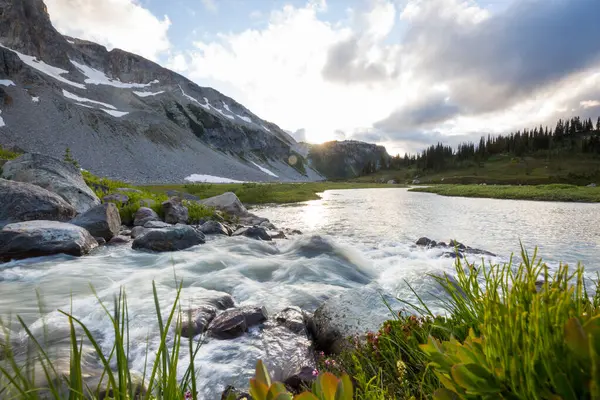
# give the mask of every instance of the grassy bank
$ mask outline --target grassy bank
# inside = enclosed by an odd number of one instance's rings
[[[543,157],[516,157],[508,155],[498,155],[481,162],[465,162],[458,166],[451,166],[439,171],[422,171],[413,167],[396,170],[385,170],[372,174],[353,179],[357,182],[386,182],[393,179],[400,183],[407,183],[416,178],[423,184],[479,184],[536,185],[558,183],[585,185],[593,182],[600,183],[600,158],[584,155],[576,157],[570,155],[554,156],[550,159]]]
[[[439,185],[428,187],[411,188],[409,191],[434,193],[445,196],[488,198],[551,201],[578,202],[600,202],[600,187],[587,187],[562,184],[551,184],[547,185],[527,186],[497,185]]]
[[[317,194],[329,190],[353,189],[374,188],[397,188],[403,186],[366,182],[310,182],[308,183],[272,183],[264,184],[254,183],[232,184],[216,184],[202,183],[179,185],[162,185],[142,186],[141,189],[158,194],[164,194],[168,191],[173,190],[179,191],[191,194],[202,198],[206,198],[219,195],[226,192],[234,192],[244,204],[256,204],[275,203],[280,204],[316,200],[321,197]]]
[[[445,316],[434,315],[425,303],[407,304],[407,309],[395,314],[376,332],[370,333],[363,339],[349,338],[346,350],[338,355],[320,355],[318,369],[312,373],[318,377],[306,393],[293,397],[299,400],[309,400],[460,399],[594,399],[600,397],[600,376],[597,372],[600,352],[600,298],[598,282],[584,281],[584,267],[571,268],[563,265],[552,271],[534,254],[531,258],[523,251],[520,265],[481,265],[456,263],[455,277],[432,276],[443,290],[438,300],[445,310]],[[70,354],[60,355],[69,358],[68,368],[59,369],[39,338],[33,338],[28,327],[19,319],[31,341],[26,353],[30,358],[26,366],[16,355],[20,348],[11,348],[9,332],[3,329],[5,340],[0,340],[0,397],[4,399],[99,399],[107,392],[114,400],[149,399],[196,399],[198,384],[192,362],[203,340],[182,341],[177,334],[171,346],[167,341],[170,330],[180,331],[182,324],[179,304],[180,285],[170,314],[163,320],[159,301],[154,288],[154,299],[161,343],[141,377],[130,372],[129,357],[127,300],[123,292],[115,299],[113,310],[105,309],[114,329],[114,346],[108,350],[99,346],[96,337],[80,320],[66,312],[62,312],[70,327]],[[262,363],[258,361],[255,378],[249,381],[250,393],[255,400],[292,399],[285,386],[271,380]],[[91,346],[102,362],[104,378],[91,387],[82,366]],[[180,346],[189,346],[191,363],[181,380],[177,379]]]

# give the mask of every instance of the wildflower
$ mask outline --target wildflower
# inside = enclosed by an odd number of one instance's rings
[[[398,360],[396,364],[397,370],[399,376],[398,378],[401,383],[402,383],[404,375],[405,375],[406,371],[406,365],[402,360]]]
[[[192,393],[189,391],[187,391],[184,396],[184,398],[185,400],[189,400],[193,398]]]
[[[314,376],[318,376],[319,372],[317,369],[315,369],[312,371],[312,375]]]

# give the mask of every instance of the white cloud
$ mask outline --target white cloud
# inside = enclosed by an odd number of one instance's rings
[[[135,0],[45,0],[53,24],[61,33],[99,43],[110,49],[118,48],[141,55],[155,61],[161,53],[166,51],[171,47],[167,34],[171,22],[166,14],[162,19],[156,17],[147,9],[143,7]]]
[[[581,101],[580,104],[584,109],[596,107],[600,106],[600,101],[596,100],[584,100],[586,101]]]

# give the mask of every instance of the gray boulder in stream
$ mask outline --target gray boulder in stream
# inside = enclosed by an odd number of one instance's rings
[[[207,221],[198,228],[199,230],[205,234],[217,234],[229,236],[230,232],[224,225],[217,221]]]
[[[75,216],[76,210],[61,197],[54,193],[35,185],[31,184],[0,179],[0,227],[4,224],[9,223],[43,219],[43,220],[68,221]]]
[[[112,203],[106,203],[94,207],[73,219],[71,223],[84,228],[89,231],[92,236],[96,237],[100,237],[106,240],[107,242],[119,234],[121,227],[121,220],[118,208]]]
[[[181,198],[173,197],[168,200],[162,203],[162,207],[164,214],[164,218],[166,223],[173,224],[181,223],[185,224],[188,222],[189,216],[188,208],[183,204]]]
[[[268,233],[264,228],[256,226],[250,227],[244,227],[239,229],[233,233],[233,236],[244,236],[255,239],[259,240],[270,241],[272,240],[271,236]]]
[[[176,225],[168,228],[158,229],[151,229],[147,232],[141,235],[136,237],[132,244],[132,249],[141,249],[160,252],[183,250],[197,245],[205,243],[205,239],[204,235],[191,227],[186,225]]]
[[[392,309],[396,309],[400,306],[398,301],[390,296],[386,295],[377,287],[373,285],[368,285],[363,287],[349,290],[329,299],[316,310],[310,327],[317,346],[326,353],[336,354],[341,352],[349,342],[349,339],[357,338],[362,339],[366,333],[378,331],[384,322],[394,317],[385,304],[387,301]]]
[[[100,200],[91,189],[87,186],[79,169],[73,165],[49,156],[33,153],[28,153],[6,163],[3,167],[2,177],[6,179],[33,184],[48,190],[59,195],[68,203],[73,206],[78,213],[82,213],[95,206],[100,204]]]
[[[153,221],[161,221],[159,215],[155,211],[150,208],[146,207],[140,207],[136,212],[134,218],[134,226],[143,226],[147,223]]]
[[[212,321],[208,329],[210,336],[220,339],[231,339],[243,335],[248,329],[248,328],[259,324],[267,320],[268,316],[266,309],[263,307],[257,307],[245,306],[228,310],[216,316]]]
[[[80,257],[99,245],[86,229],[72,224],[54,221],[36,220],[32,221],[8,224],[0,232],[0,260],[5,261],[12,259],[20,259],[58,254],[67,254]]]
[[[218,210],[223,211],[231,215],[240,217],[248,215],[248,211],[236,195],[232,192],[227,192],[220,195],[198,201],[202,204],[209,207],[213,207]]]

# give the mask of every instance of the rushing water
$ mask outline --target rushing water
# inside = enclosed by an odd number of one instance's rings
[[[454,238],[468,245],[498,254],[494,261],[505,261],[523,245],[530,250],[538,245],[540,255],[550,264],[583,262],[589,271],[600,271],[597,255],[600,247],[599,205],[482,199],[449,198],[425,193],[412,193],[404,189],[363,189],[325,192],[321,200],[286,206],[259,208],[254,212],[270,219],[277,226],[300,229],[304,234],[270,243],[244,238],[210,237],[205,245],[174,253],[154,254],[134,251],[126,246],[101,248],[90,256],[79,258],[60,256],[27,260],[0,265],[0,316],[20,314],[35,331],[41,329],[38,292],[47,313],[44,320],[51,331],[63,332],[67,320],[54,310],[70,310],[98,334],[105,349],[110,349],[112,336],[107,319],[90,289],[92,284],[101,299],[111,302],[114,294],[124,285],[128,296],[133,368],[142,371],[148,342],[150,350],[156,350],[158,330],[152,295],[152,280],[156,283],[164,314],[171,307],[178,280],[183,280],[182,305],[194,304],[194,297],[208,289],[230,293],[238,304],[263,304],[271,314],[291,304],[312,311],[327,298],[348,289],[374,282],[398,297],[412,299],[407,282],[426,297],[433,285],[427,273],[452,272],[453,260],[442,257],[440,250],[416,248],[413,243],[421,236],[447,241]],[[256,359],[264,357],[264,349],[252,333],[242,338],[229,341],[210,341],[201,348],[197,361],[200,371],[199,382],[205,399],[215,398],[228,383],[242,385],[251,373]],[[188,356],[184,348],[182,358]]]

